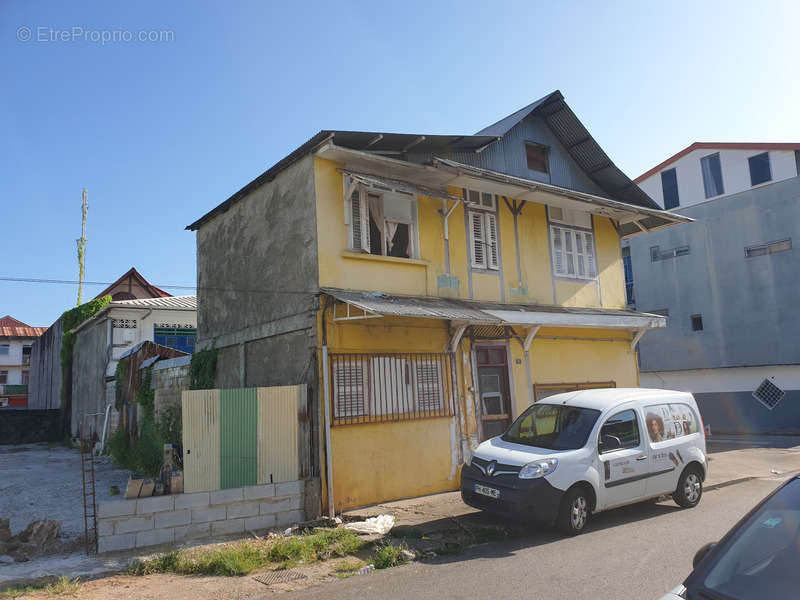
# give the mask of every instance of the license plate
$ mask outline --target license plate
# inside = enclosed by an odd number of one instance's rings
[[[500,498],[500,490],[479,484],[475,484],[474,489],[475,493],[496,499]]]

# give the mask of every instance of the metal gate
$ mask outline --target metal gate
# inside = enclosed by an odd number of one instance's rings
[[[184,468],[184,488],[187,493],[297,480],[303,477],[300,458],[305,436],[301,435],[300,426],[306,423],[307,385],[281,387],[186,391],[182,393]]]

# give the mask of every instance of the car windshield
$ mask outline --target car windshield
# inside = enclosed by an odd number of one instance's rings
[[[577,449],[584,446],[591,431],[600,414],[598,410],[588,409],[570,406],[539,403],[533,405],[523,412],[502,436],[503,441],[555,450]]]
[[[687,581],[690,592],[695,592],[692,597],[717,597],[727,600],[743,600],[771,598],[796,598],[800,589],[800,489],[800,479],[794,479],[768,500],[737,532],[723,547],[716,550],[711,562]]]

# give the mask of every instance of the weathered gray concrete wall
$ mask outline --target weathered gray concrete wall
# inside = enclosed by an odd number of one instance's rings
[[[28,407],[32,409],[57,409],[61,407],[61,398],[62,374],[60,358],[61,345],[63,332],[60,318],[49,327],[47,331],[33,343],[31,351],[30,378],[28,393]]]
[[[800,390],[789,390],[779,404],[770,411],[754,398],[750,392],[694,393],[705,425],[710,425],[712,434],[771,434],[800,435]]]
[[[100,553],[228,535],[298,524],[304,520],[304,480],[283,483],[253,486],[187,494],[181,494],[110,502],[97,505],[98,549]]]
[[[697,221],[630,239],[637,310],[669,309],[668,328],[648,333],[639,344],[642,371],[660,371],[800,363],[800,277],[800,178],[793,178],[756,189],[677,210]],[[745,246],[791,238],[794,248],[789,251],[749,258],[745,258]],[[655,262],[650,261],[650,247],[658,245],[662,251],[684,245],[691,247],[688,255]],[[703,331],[692,331],[690,316],[702,314]]]
[[[153,367],[152,383],[155,391],[154,406],[155,419],[158,423],[161,413],[170,408],[174,408],[180,411],[181,405],[181,392],[189,389],[189,365],[191,356],[158,361]]]
[[[315,340],[315,329],[307,329],[288,333],[246,343],[246,387],[264,387],[315,383],[317,379],[317,367],[314,348]]]
[[[315,309],[318,286],[318,270],[313,157],[308,156],[279,174],[276,179],[252,191],[228,210],[200,228],[197,233],[198,336],[200,343],[265,323]]]
[[[84,420],[84,416],[94,413],[104,413],[106,405],[105,362],[108,349],[108,319],[100,319],[77,332],[73,352],[72,375],[72,395],[71,424],[72,434],[77,435],[79,424],[83,423],[101,436],[104,416],[94,416]]]
[[[240,344],[219,349],[217,356],[216,387],[220,389],[232,389],[246,386],[242,385],[240,374],[241,354]]]
[[[4,408],[0,417],[0,444],[15,444],[45,442],[53,442],[62,439],[61,428],[61,413],[60,409],[41,410],[26,408]]]

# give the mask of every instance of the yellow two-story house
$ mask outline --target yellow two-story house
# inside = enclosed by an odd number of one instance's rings
[[[529,404],[560,391],[589,387],[638,386],[636,343],[647,330],[666,326],[664,317],[626,310],[620,239],[688,220],[662,210],[610,161],[557,91],[473,135],[454,136],[323,130],[188,228],[198,232],[198,344],[218,348],[217,387],[225,388],[309,384],[310,436],[302,441],[306,477],[317,484],[320,508],[330,512],[383,501],[457,489],[459,468],[472,446],[503,431]]]

